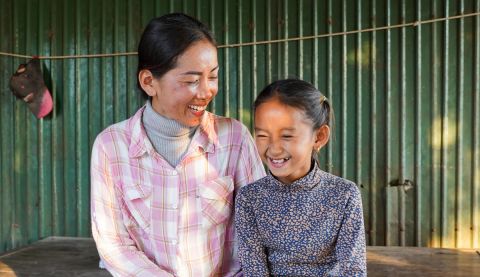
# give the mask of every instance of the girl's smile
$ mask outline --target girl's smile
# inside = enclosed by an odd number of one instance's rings
[[[277,168],[281,168],[286,165],[286,163],[291,159],[289,158],[285,158],[281,159],[277,158],[276,159],[274,158],[268,157],[268,162],[271,163],[271,166]]]
[[[319,135],[324,135],[321,130],[314,131],[312,127],[312,122],[305,116],[304,112],[296,108],[283,104],[276,97],[263,103],[255,109],[255,139],[257,147],[263,162],[267,165],[271,172],[277,179],[286,184],[289,184],[299,179],[307,174],[311,168],[312,152],[322,146],[323,141],[319,139]]]

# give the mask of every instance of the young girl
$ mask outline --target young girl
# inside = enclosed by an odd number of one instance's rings
[[[238,234],[240,259],[245,276],[366,276],[366,256],[363,217],[360,192],[354,183],[321,170],[316,159],[318,152],[329,141],[332,111],[328,100],[310,83],[299,80],[283,80],[272,83],[263,90],[254,103],[255,119],[255,141],[262,160],[270,170],[269,175],[241,189],[236,199],[236,208],[235,223]]]

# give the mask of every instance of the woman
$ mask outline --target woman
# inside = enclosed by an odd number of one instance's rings
[[[209,30],[200,22],[184,14],[170,14],[152,20],[147,26],[141,38],[138,49],[138,86],[149,98],[145,106],[129,119],[111,126],[98,135],[93,147],[91,169],[92,190],[91,194],[92,232],[100,255],[107,269],[115,276],[233,276],[241,271],[234,249],[235,238],[232,213],[234,192],[244,185],[263,177],[265,173],[251,136],[245,126],[235,120],[214,115],[204,110],[218,91],[218,65],[216,44]]]

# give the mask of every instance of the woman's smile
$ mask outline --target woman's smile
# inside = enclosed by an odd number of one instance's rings
[[[176,67],[169,71],[158,80],[153,80],[153,86],[152,105],[155,111],[168,118],[175,120],[183,125],[192,127],[200,124],[203,115],[208,105],[218,92],[218,69],[217,52],[216,47],[207,41],[203,40],[195,43],[191,46],[178,58]]]

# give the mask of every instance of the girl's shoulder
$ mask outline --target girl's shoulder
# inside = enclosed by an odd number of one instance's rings
[[[328,189],[336,192],[343,195],[359,195],[360,191],[356,183],[349,180],[333,174],[326,172],[322,171],[319,180],[320,178],[321,189]]]
[[[268,175],[267,175],[255,181],[240,188],[238,194],[240,194],[244,197],[249,197],[247,198],[258,196],[262,194],[268,194],[269,188],[268,183],[269,185],[269,178],[272,178]]]

